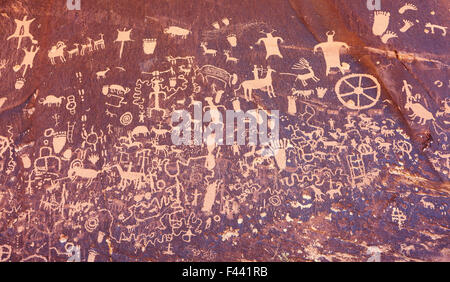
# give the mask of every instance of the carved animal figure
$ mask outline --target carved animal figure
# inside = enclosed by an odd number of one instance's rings
[[[161,145],[157,144],[157,142],[158,141],[154,140],[151,142],[153,147],[155,150],[156,154],[159,154],[161,152],[165,155],[163,156],[167,156],[168,152],[168,150],[169,146],[167,145]]]
[[[119,138],[119,141],[121,145],[123,145],[129,149],[134,147],[141,148],[142,148],[143,144],[140,142],[138,142],[134,141],[134,137],[131,132],[128,132],[127,135],[127,137],[123,136]]]
[[[167,61],[173,65],[175,65],[176,64],[178,60],[185,61],[190,65],[192,65],[195,57],[191,56],[179,57],[175,57],[168,55],[170,56],[166,56]]]
[[[175,26],[171,26],[169,27],[164,29],[164,33],[167,34],[169,34],[171,37],[180,36],[183,38],[181,39],[186,39],[189,34],[191,34],[191,31]]]
[[[237,81],[237,75],[235,74],[232,75],[225,70],[211,65],[205,65],[200,68],[197,67],[195,70],[196,75],[198,74],[202,76],[203,81],[207,81],[208,83],[208,78],[213,78],[223,82],[225,86],[229,86],[234,85]]]
[[[300,70],[307,69],[309,73],[303,74],[302,74],[281,73],[287,75],[296,76],[295,82],[296,81],[300,80],[302,82],[303,86],[307,86],[308,85],[307,80],[311,79],[316,82],[320,81],[321,80],[317,77],[316,77],[313,69],[310,65],[308,61],[303,58],[291,68]]]
[[[426,22],[425,27],[431,29],[431,33],[434,34],[435,34],[435,29],[440,29],[442,32],[442,36],[446,36],[447,31],[447,27],[437,25],[429,23],[427,23]]]
[[[425,208],[430,209],[435,209],[435,205],[432,203],[425,200],[424,197],[419,201],[423,204],[423,205]]]
[[[432,120],[434,121],[435,119],[432,113],[430,112],[424,107],[419,103],[415,103],[415,98],[413,97],[411,92],[412,86],[410,85],[404,80],[403,92],[404,91],[405,91],[407,96],[407,100],[405,105],[405,109],[413,112],[409,117],[414,120],[414,119],[418,117],[419,118],[419,122],[421,125],[425,125],[428,120]]]
[[[170,130],[165,129],[155,128],[154,127],[150,130],[155,134],[156,139],[158,139],[159,137],[163,137],[170,132],[168,131]]]
[[[48,95],[48,96],[39,100],[39,103],[51,107],[49,106],[53,106],[60,107],[61,104],[63,99],[65,99],[65,97],[57,97],[53,95]]]
[[[140,186],[141,181],[144,181],[145,175],[144,173],[134,172],[128,171],[124,171],[120,165],[116,164],[108,168],[108,169],[117,168],[118,171],[121,178],[121,180],[119,185],[123,190],[129,183],[133,183],[136,186]]]
[[[213,49],[209,49],[207,48],[207,44],[206,42],[202,42],[200,45],[203,50],[203,54],[205,55],[210,54],[208,55],[216,56],[217,52],[218,51]]]
[[[236,63],[240,60],[234,57],[231,57],[230,52],[229,50],[224,50],[224,54],[226,57],[226,62],[231,62]]]
[[[111,68],[107,67],[106,70],[102,71],[100,71],[96,73],[97,79],[104,78],[106,78],[106,73],[111,70],[109,69]]]
[[[377,137],[376,139],[375,137],[375,142],[377,145],[379,150],[380,150],[384,153],[390,152],[389,151],[392,144],[387,142],[382,138],[381,137]]]
[[[184,66],[186,65],[183,65],[179,66],[179,71],[184,73],[184,75],[188,76],[190,73],[192,69],[191,67],[192,67],[189,63],[187,67]]]
[[[98,171],[96,170],[91,169],[87,169],[80,167],[73,167],[68,170],[68,178],[69,178],[73,181],[75,181],[77,177],[88,179],[87,186],[89,186],[92,182],[103,170]]]
[[[443,106],[440,111],[436,114],[438,117],[446,115],[450,115],[450,98],[446,98],[443,102],[442,100]]]
[[[93,49],[96,50],[98,50],[100,46],[101,49],[105,49],[104,34],[99,33],[101,34],[100,35],[101,39],[94,41],[94,45]]]
[[[80,51],[81,56],[84,56],[86,50],[89,50],[87,51],[91,52],[93,51],[93,47],[92,43],[93,41],[92,39],[88,37],[87,40],[88,38],[88,42],[87,44],[83,44],[81,45],[82,49],[81,47],[81,53]]]
[[[57,42],[56,46],[52,46],[51,50],[48,52],[48,56],[50,59],[52,64],[56,64],[55,59],[55,58],[59,57],[62,62],[66,62],[66,60],[64,56],[64,49],[67,48],[67,47],[64,42],[60,41],[58,42]]]
[[[142,126],[138,126],[133,129],[131,133],[133,137],[140,136],[138,135],[144,134],[142,135],[146,136],[150,134],[150,132],[146,126],[140,125]]]
[[[322,202],[324,201],[322,197],[323,195],[324,197],[324,194],[319,188],[314,185],[310,185],[312,186],[309,186],[313,191],[315,197],[314,201]]]
[[[292,95],[296,96],[300,96],[304,98],[309,98],[314,94],[314,90],[298,90],[294,88],[292,88],[291,91],[292,91]]]
[[[124,87],[120,85],[113,84],[111,85],[104,85],[102,89],[102,93],[105,95],[106,95],[110,92],[114,93],[115,94],[119,94],[123,95],[128,93],[130,90],[130,88],[124,88]]]
[[[235,92],[239,90],[242,87],[244,91],[244,95],[246,100],[249,101],[252,99],[252,91],[258,89],[266,89],[269,95],[269,97],[275,97],[275,96],[272,84],[272,72],[277,72],[269,67],[271,66],[269,66],[265,77],[261,79],[251,80],[249,80],[242,82],[238,89],[235,90]]]
[[[336,195],[342,196],[341,190],[342,186],[342,184],[340,183],[338,183],[338,188],[328,190],[326,193],[326,194],[330,196],[330,199],[334,199]]]
[[[78,43],[74,43],[75,47],[76,46],[75,48],[68,51],[69,57],[70,58],[74,57],[73,56],[73,55],[77,55],[78,57],[79,53],[79,45]]]

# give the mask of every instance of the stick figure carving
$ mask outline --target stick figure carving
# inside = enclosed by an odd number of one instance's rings
[[[39,47],[31,46],[29,51],[25,48],[22,48],[25,53],[25,55],[20,65],[17,65],[13,67],[13,69],[15,72],[19,71],[23,66],[24,68],[24,70],[22,76],[25,76],[26,72],[28,68],[33,68],[33,64],[34,58],[36,54],[39,50]]]

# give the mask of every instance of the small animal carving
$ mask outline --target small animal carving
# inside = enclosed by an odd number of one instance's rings
[[[130,88],[121,86],[122,85],[111,84],[113,85],[104,85],[102,89],[102,93],[105,95],[106,95],[110,92],[111,92],[115,94],[122,94],[120,95],[127,94],[130,90]]]
[[[433,210],[435,209],[435,205],[431,202],[426,201],[423,197],[420,201],[423,205],[425,208],[429,209],[433,209]]]
[[[225,49],[224,54],[226,57],[226,62],[231,62],[236,63],[240,60],[236,58],[231,56],[230,53],[232,53],[228,50],[226,50]]]
[[[412,86],[410,85],[404,80],[403,83],[404,81],[403,91],[405,91],[407,95],[407,100],[405,106],[405,110],[410,110],[414,113],[408,116],[413,120],[418,117],[419,118],[419,122],[421,125],[425,125],[427,121],[432,120],[434,121],[435,119],[432,113],[430,112],[423,106],[419,103],[415,103],[415,96],[414,98],[411,92]]]
[[[134,137],[138,136],[142,134],[142,135],[146,136],[150,134],[150,132],[146,126],[141,126],[143,125],[135,127],[132,131],[131,134]]]
[[[73,56],[73,55],[77,55],[78,57],[79,53],[79,45],[78,43],[74,43],[74,44],[76,47],[68,51],[69,57],[70,58],[74,57]]]
[[[101,34],[100,32],[100,37],[102,37],[98,40],[94,41],[94,45],[93,49],[96,50],[98,50],[100,46],[101,49],[105,49],[104,34]]]
[[[447,27],[437,25],[429,23],[426,23],[425,27],[431,29],[431,33],[434,34],[435,34],[435,29],[440,29],[442,32],[442,36],[446,36],[447,31]],[[429,32],[428,29],[425,29],[426,34],[427,33]]]
[[[106,73],[110,71],[110,70],[109,66],[108,68],[105,69],[107,70],[97,72],[96,74],[97,78],[98,79],[102,78],[106,78]]]
[[[164,33],[167,34],[169,34],[171,37],[180,36],[183,38],[181,39],[186,39],[189,34],[191,34],[191,31],[175,26],[171,26],[169,27],[164,29]]]
[[[73,181],[75,181],[77,177],[83,178],[88,180],[87,184],[85,185],[89,186],[92,182],[99,174],[103,172],[103,170],[98,171],[93,169],[88,169],[80,167],[73,167],[68,170],[68,178],[69,178]]]
[[[49,57],[52,64],[56,64],[55,59],[55,58],[59,57],[62,62],[66,62],[66,60],[64,56],[64,49],[67,47],[64,42],[60,41],[58,42],[57,42],[56,46],[52,46],[51,50],[48,53],[48,57]]]
[[[120,137],[119,140],[120,144],[124,146],[129,149],[134,147],[141,148],[142,148],[143,144],[140,142],[135,141],[133,136],[132,133],[133,132],[128,131],[126,138],[125,136]]]
[[[94,51],[93,50],[93,46],[92,44],[93,40],[92,39],[88,37],[87,40],[88,38],[88,43],[86,44],[82,44],[81,47],[82,47],[80,52],[81,56],[84,56],[85,55],[85,51],[88,50],[90,52]]]
[[[334,189],[331,189],[326,192],[326,194],[330,196],[330,199],[334,199],[336,196],[337,195],[342,196],[341,189],[342,185],[340,184],[338,188]]]
[[[210,54],[208,55],[216,56],[217,52],[218,51],[213,49],[209,49],[207,48],[207,44],[206,42],[202,42],[200,45],[203,50],[203,54],[205,55]]]
[[[304,98],[309,98],[314,94],[314,90],[298,90],[294,88],[292,88],[291,91],[292,91],[292,95],[295,96],[300,96]]]
[[[51,107],[49,106],[53,106],[60,107],[60,106],[62,102],[65,97],[57,97],[53,95],[48,95],[48,96],[39,100],[39,103]]]
[[[169,146],[167,145],[163,145],[157,144],[157,142],[158,141],[154,140],[150,143],[152,143],[152,146],[155,150],[156,154],[163,153],[165,157],[166,155],[167,157],[168,151]]]
[[[184,65],[179,66],[180,73],[181,72],[185,73],[183,74],[187,76],[190,74],[190,73],[192,69],[191,63],[190,65],[189,63],[187,67]]]
[[[228,73],[226,70],[210,65],[205,65],[200,68],[196,67],[194,70],[195,74],[201,76],[203,81],[208,83],[208,79],[211,78],[216,79],[223,82],[226,86],[230,86],[235,85],[238,79],[237,75]]]
[[[307,69],[309,73],[303,74],[299,74],[283,73],[281,74],[286,75],[294,76],[296,77],[295,81],[301,80],[303,86],[307,86],[308,84],[306,80],[311,79],[316,82],[320,81],[320,80],[315,74],[313,69],[310,65],[308,61],[306,59],[303,58],[291,68],[297,70],[302,70]]]

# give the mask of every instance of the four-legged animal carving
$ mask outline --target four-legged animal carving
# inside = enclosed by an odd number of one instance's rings
[[[69,58],[71,58],[74,56],[72,55],[77,55],[78,57],[79,53],[79,45],[78,43],[74,43],[74,44],[76,47],[74,49],[68,50]]]
[[[213,56],[216,56],[217,52],[218,51],[213,49],[209,49],[207,48],[207,44],[206,42],[202,42],[200,45],[203,50],[203,54],[205,55],[209,54]]]
[[[230,51],[228,50],[224,50],[224,54],[226,57],[226,62],[231,62],[236,63],[240,60],[234,57],[231,57]]]
[[[105,35],[100,33],[100,35],[101,39],[94,41],[94,45],[93,49],[96,50],[98,50],[100,46],[101,49],[105,49],[105,47],[104,36]]]
[[[432,113],[430,112],[424,107],[419,103],[415,103],[415,99],[412,94],[411,92],[412,86],[410,85],[404,80],[404,85],[402,89],[402,90],[406,92],[407,98],[406,105],[405,103],[405,108],[406,110],[410,110],[414,113],[408,116],[413,120],[418,117],[419,119],[419,123],[423,125],[425,125],[428,120],[432,120],[434,121],[435,119]]]
[[[275,95],[274,90],[272,84],[272,73],[277,71],[270,68],[270,65],[267,70],[267,72],[266,77],[265,77],[261,79],[249,80],[242,82],[239,88],[235,90],[235,92],[241,88],[242,87],[244,91],[244,95],[246,100],[249,101],[252,99],[252,91],[258,89],[265,89],[268,93],[269,97],[275,97]]]
[[[446,36],[447,31],[447,27],[436,25],[437,24],[426,23],[425,27],[431,29],[431,33],[434,34],[435,34],[435,29],[440,29],[442,32],[442,36]],[[427,29],[426,28],[426,33],[430,32]]]
[[[106,70],[102,71],[100,71],[96,73],[97,79],[104,78],[106,78],[106,74],[109,70],[110,71],[109,67],[107,67]]]
[[[281,74],[294,76],[296,77],[295,81],[301,80],[300,81],[302,82],[303,86],[307,86],[308,85],[307,80],[311,79],[317,83],[320,79],[316,76],[314,71],[307,60],[303,58],[301,59],[300,59],[298,63],[297,63],[291,68],[294,69],[300,70],[307,69],[309,73],[303,74],[299,74],[283,73]]]
[[[64,42],[60,41],[58,42],[57,42],[56,46],[52,46],[51,50],[48,53],[48,57],[49,57],[52,64],[56,64],[55,59],[55,58],[59,57],[62,62],[66,62],[66,60],[64,54],[64,49],[67,47]]]
[[[82,44],[81,47],[82,47],[80,52],[81,56],[84,56],[86,50],[89,50],[87,51],[91,52],[93,51],[93,47],[92,43],[93,41],[92,39],[88,37],[87,40],[88,38],[89,43],[85,44]]]

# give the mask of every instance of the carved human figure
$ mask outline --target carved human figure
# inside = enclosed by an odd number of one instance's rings
[[[22,48],[25,53],[25,55],[20,65],[13,66],[15,67],[12,69],[16,72],[20,70],[23,66],[24,68],[22,76],[25,76],[26,72],[28,68],[33,68],[33,64],[34,58],[36,54],[39,50],[39,47],[32,46],[31,45],[30,50],[25,49],[27,48]]]
[[[260,42],[264,43],[266,50],[266,60],[271,56],[277,56],[281,58],[283,58],[283,57],[279,49],[278,42],[280,40],[282,44],[285,41],[280,37],[275,37],[271,34],[275,31],[274,30],[270,33],[260,32],[266,35],[266,37],[265,38],[261,38],[255,43],[258,45],[262,43]]]
[[[330,73],[331,68],[339,68],[339,69],[343,75],[345,71],[349,69],[349,65],[345,63],[341,65],[340,52],[341,48],[349,49],[349,47],[346,43],[342,42],[334,41],[334,37],[335,33],[334,31],[330,32],[327,32],[327,42],[325,42],[318,44],[314,47],[314,53],[316,53],[318,49],[321,49],[324,55],[326,64],[326,76]]]

